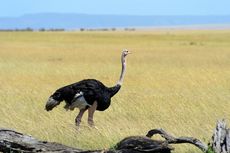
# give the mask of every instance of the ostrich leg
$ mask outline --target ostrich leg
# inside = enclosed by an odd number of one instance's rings
[[[88,122],[89,126],[94,127],[94,123],[93,119],[94,113],[97,107],[97,102],[96,100],[90,108],[88,108]]]
[[[81,120],[83,115],[86,110],[87,109],[81,109],[79,113],[75,119],[75,122],[76,126],[80,126]]]

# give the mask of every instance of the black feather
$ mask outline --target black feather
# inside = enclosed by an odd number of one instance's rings
[[[122,86],[118,84],[113,87],[110,87],[109,89],[110,97],[113,97],[120,89],[121,87]]]
[[[55,92],[61,93],[61,98],[67,102],[65,103],[71,104],[72,101],[76,93],[83,92],[83,95],[88,104],[92,105],[96,100],[98,104],[97,109],[97,110],[102,111],[103,111],[109,107],[111,102],[111,98],[118,92],[121,87],[120,85],[117,85],[113,87],[109,88],[99,81],[94,79],[87,79],[80,81],[66,86],[59,89]]]

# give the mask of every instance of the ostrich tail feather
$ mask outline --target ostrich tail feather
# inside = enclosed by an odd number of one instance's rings
[[[121,87],[122,86],[118,84],[113,87],[110,87],[109,89],[110,97],[113,97],[120,89]]]

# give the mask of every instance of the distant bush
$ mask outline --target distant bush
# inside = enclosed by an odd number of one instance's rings
[[[43,31],[65,31],[65,29],[61,28],[51,28],[49,29],[41,28],[37,31],[45,32]]]
[[[86,29],[84,28],[80,28],[80,31],[116,31],[116,28],[95,28],[97,29],[91,28]]]
[[[133,28],[126,28],[123,30],[128,31],[135,31],[137,29]]]
[[[31,28],[27,27],[28,28],[17,29],[19,28],[13,29],[0,29],[0,31],[35,31]]]

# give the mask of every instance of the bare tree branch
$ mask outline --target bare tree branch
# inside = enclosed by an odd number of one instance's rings
[[[204,152],[206,152],[208,150],[208,146],[199,140],[195,138],[191,137],[179,137],[177,138],[171,135],[162,129],[153,129],[149,131],[146,136],[150,138],[154,135],[156,134],[160,134],[163,138],[165,138],[168,143],[171,144],[187,143],[192,144],[199,148],[200,149]]]

